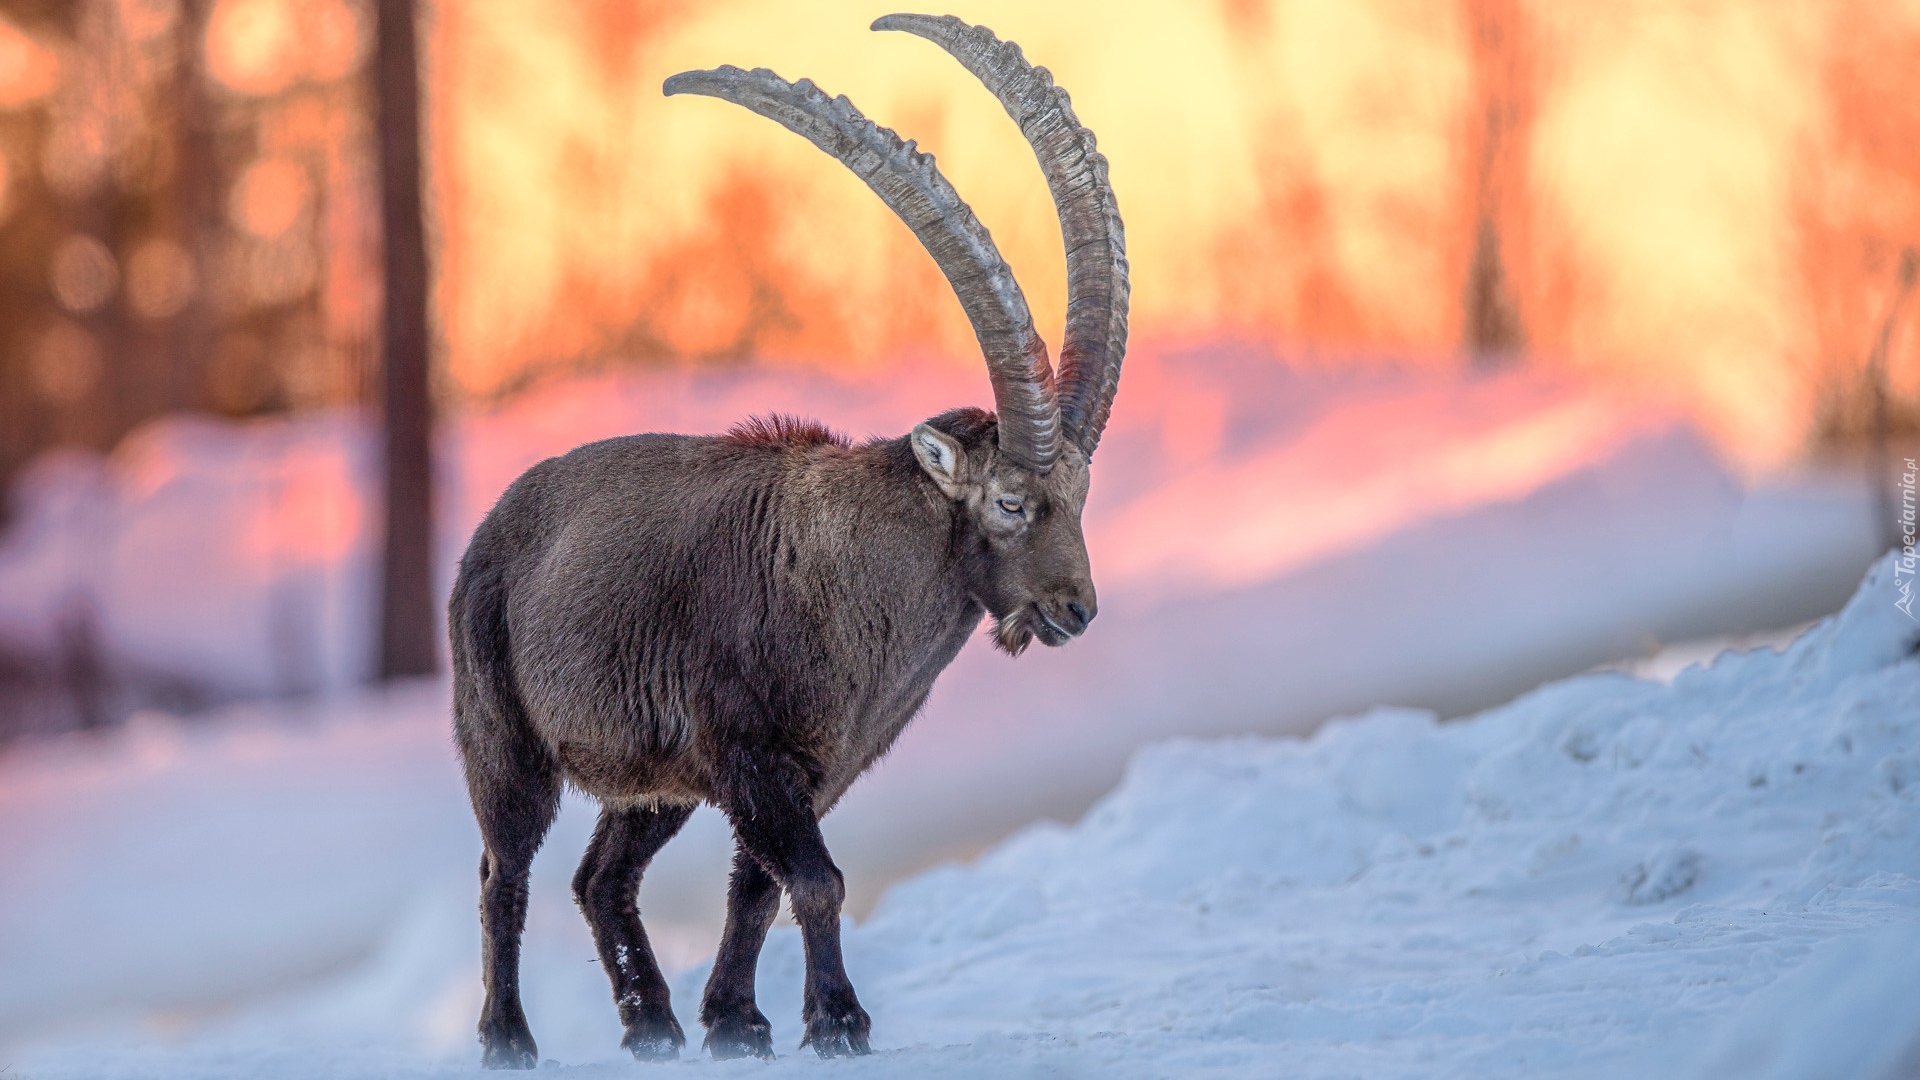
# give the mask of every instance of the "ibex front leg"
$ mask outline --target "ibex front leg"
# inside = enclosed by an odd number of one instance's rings
[[[766,936],[777,914],[781,887],[755,857],[737,844],[729,890],[726,926],[704,994],[700,1018],[707,1032],[704,1046],[717,1060],[750,1056],[773,1058],[770,1023],[757,1007],[755,989],[757,961]]]
[[[636,900],[641,877],[654,854],[681,829],[693,811],[693,804],[603,810],[587,853],[573,881],[574,896],[588,920],[625,1029],[622,1045],[642,1061],[659,1061],[675,1059],[686,1040],[671,1008],[669,991],[638,915]]]
[[[812,1046],[822,1057],[869,1053],[870,1019],[858,1001],[843,966],[838,923],[845,892],[842,874],[830,859],[816,819],[805,771],[795,762],[770,755],[737,762],[721,793],[722,807],[731,819],[739,847],[770,873],[788,895],[803,936],[806,958],[803,1018],[806,1030],[801,1046]]]

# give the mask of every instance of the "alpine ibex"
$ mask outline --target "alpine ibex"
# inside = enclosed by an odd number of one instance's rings
[[[898,736],[987,612],[998,647],[1017,655],[1035,638],[1056,647],[1085,631],[1097,608],[1080,521],[1093,453],[1109,414],[1124,355],[1129,291],[1123,232],[1102,155],[1047,71],[1029,66],[1017,46],[949,16],[887,15],[872,27],[918,34],[942,46],[992,90],[1032,144],[1055,199],[1067,253],[1070,301],[1057,381],[1021,290],[987,232],[926,155],[809,83],[730,67],[674,75],[663,90],[721,97],[782,123],[850,167],[915,232],[953,287],[985,354],[998,414],[958,408],[919,424],[907,436],[855,445],[819,426],[778,417],[749,421],[716,438],[649,433],[594,443],[534,466],[508,489],[471,538],[449,602],[455,732],[485,850],[480,869],[485,1001],[478,1029],[488,1067],[533,1067],[537,1052],[517,993],[530,861],[555,817],[566,781],[599,800],[603,811],[573,885],[613,988],[627,1047],[640,1059],[673,1059],[686,1042],[635,906],[642,870],[704,800],[729,817],[736,841],[724,933],[699,1012],[713,1056],[772,1055],[771,1026],[755,1005],[755,962],[785,889],[805,942],[804,1045],[824,1056],[867,1053],[870,1023],[844,971],[839,940],[843,884],[817,822]]]

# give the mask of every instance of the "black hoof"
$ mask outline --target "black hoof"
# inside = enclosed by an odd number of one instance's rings
[[[706,1022],[707,1033],[702,1047],[716,1060],[750,1057],[769,1059],[774,1057],[770,1023],[756,1007],[748,1006],[745,1010]]]
[[[529,1031],[523,1029],[517,1032],[495,1032],[491,1034],[483,1033],[481,1039],[483,1046],[483,1067],[489,1069],[535,1069],[538,1063],[537,1049]]]
[[[820,1057],[827,1058],[865,1055],[870,1053],[869,1040],[870,1020],[865,1010],[856,1004],[846,1010],[813,1018],[808,1023],[807,1034],[800,1045],[804,1047],[811,1046]]]
[[[669,1013],[644,1018],[629,1026],[622,1041],[622,1046],[631,1052],[637,1060],[644,1062],[664,1062],[677,1060],[681,1049],[685,1044],[684,1034],[676,1019]]]

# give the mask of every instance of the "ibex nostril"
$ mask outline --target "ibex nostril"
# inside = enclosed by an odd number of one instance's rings
[[[1076,601],[1069,601],[1066,605],[1067,610],[1072,614],[1077,621],[1079,629],[1083,630],[1090,623],[1093,616],[1083,605]]]

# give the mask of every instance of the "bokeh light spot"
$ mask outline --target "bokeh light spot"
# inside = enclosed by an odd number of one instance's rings
[[[370,29],[351,7],[336,0],[310,0],[302,9],[302,40],[308,77],[321,81],[331,81],[346,77],[358,68],[370,43]]]
[[[60,321],[44,332],[36,343],[31,356],[31,370],[34,386],[44,399],[56,405],[69,406],[77,403],[97,389],[103,375],[102,349],[94,336],[72,322]]]
[[[209,21],[207,39],[208,66],[215,78],[236,92],[258,96],[274,95],[303,80],[334,81],[352,74],[362,62],[370,44],[370,28],[354,7],[339,0],[304,0],[297,4],[282,0],[222,0]]]
[[[99,308],[113,293],[118,284],[118,268],[112,253],[96,238],[82,234],[75,234],[63,240],[54,253],[51,271],[51,284],[56,299],[62,307],[76,314],[91,312]]]
[[[253,163],[232,190],[230,212],[235,223],[258,237],[279,236],[293,226],[306,209],[311,195],[311,183],[304,168],[286,159],[270,158]]]
[[[60,65],[56,55],[6,19],[0,17],[0,108],[13,109],[32,103],[50,92],[58,84]]]
[[[179,312],[193,296],[198,280],[191,256],[177,244],[169,240],[159,239],[146,242],[129,257],[127,268],[127,288],[129,302],[137,313],[148,318],[164,318]]]
[[[207,37],[207,63],[214,77],[232,89],[245,94],[268,95],[284,89],[301,76],[298,52],[300,43],[294,11],[285,0],[222,0],[209,18]]]
[[[83,116],[57,123],[47,138],[42,151],[42,174],[55,193],[65,199],[77,201],[88,196],[101,178],[107,158],[106,126],[99,116]]]

